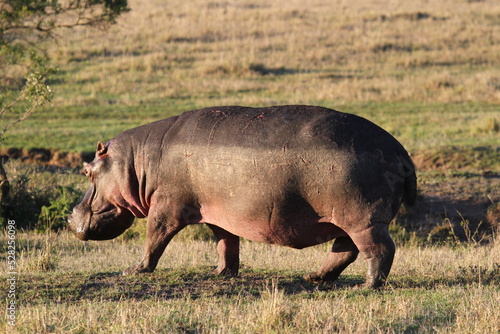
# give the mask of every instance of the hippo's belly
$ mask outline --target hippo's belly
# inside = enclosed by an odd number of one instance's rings
[[[267,212],[264,208],[261,213],[253,215],[233,213],[225,208],[214,206],[202,206],[201,210],[202,218],[202,223],[206,223],[218,226],[238,236],[254,241],[291,247],[299,249],[320,244],[331,240],[335,238],[348,235],[342,229],[329,222],[330,218],[324,217],[320,217],[315,214],[301,212],[300,214],[294,215],[294,212],[279,212],[279,210],[274,210],[274,212]]]

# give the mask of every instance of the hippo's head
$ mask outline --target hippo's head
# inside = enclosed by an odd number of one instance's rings
[[[87,191],[81,203],[74,208],[72,213],[68,218],[69,228],[80,240],[103,240],[115,238],[121,234],[133,224],[134,216],[128,208],[128,205],[122,195],[123,184],[126,183],[123,160],[114,162],[108,151],[108,146],[98,142],[95,159],[84,167],[83,171],[87,177],[91,180],[91,185]]]

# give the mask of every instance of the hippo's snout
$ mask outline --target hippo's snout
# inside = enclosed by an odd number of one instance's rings
[[[89,206],[84,204],[80,204],[74,208],[73,212],[68,218],[68,228],[75,234],[77,238],[83,241],[92,240],[106,240],[115,238],[121,234],[133,224],[134,216],[128,211],[119,209],[114,207],[102,212],[93,212]]]
[[[89,240],[88,232],[90,223],[90,218],[91,218],[89,214],[82,213],[82,210],[80,206],[74,207],[74,209],[72,214],[68,217],[68,226],[69,230],[75,234],[77,238],[83,241]]]

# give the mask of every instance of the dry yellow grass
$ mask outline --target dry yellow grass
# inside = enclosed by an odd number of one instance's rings
[[[300,251],[250,242],[242,242],[242,261],[244,266],[240,279],[214,279],[204,273],[214,267],[216,257],[215,244],[193,240],[188,243],[174,240],[168,248],[156,273],[124,278],[117,273],[139,257],[143,243],[139,241],[111,241],[82,243],[69,234],[42,236],[21,233],[17,236],[21,250],[19,264],[17,321],[15,329],[20,333],[304,333],[400,333],[404,332],[419,333],[498,333],[500,320],[500,293],[494,273],[498,274],[499,242],[483,247],[405,247],[398,250],[389,285],[382,292],[355,290],[345,281],[361,279],[366,265],[359,259],[343,276],[344,285],[338,287],[310,286],[299,278],[302,273],[315,269],[326,254],[327,245],[305,249]],[[53,266],[36,268],[30,264],[37,258],[46,259],[46,251],[53,259]]]
[[[474,1],[365,1],[361,2],[345,1],[222,1],[198,0],[190,1],[130,0],[131,12],[123,16],[109,32],[83,30],[62,32],[64,38],[50,51],[65,72],[64,84],[56,87],[61,93],[56,100],[56,104],[75,105],[114,103],[134,105],[170,99],[191,99],[203,105],[238,104],[311,103],[325,101],[338,104],[356,101],[394,101],[449,102],[480,101],[494,103],[500,102],[500,3],[494,0]]]

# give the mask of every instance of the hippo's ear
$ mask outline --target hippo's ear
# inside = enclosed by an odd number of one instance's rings
[[[103,143],[99,141],[97,144],[97,148],[96,151],[98,156],[99,156],[103,155],[107,153],[107,147]]]

